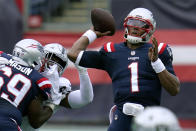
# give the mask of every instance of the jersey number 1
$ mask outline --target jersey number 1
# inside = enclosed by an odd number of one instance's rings
[[[131,83],[131,92],[134,92],[132,93],[137,92],[139,91],[138,80],[138,63],[136,62],[134,62],[132,63],[127,67],[130,69],[131,75],[131,79],[130,77],[131,81],[130,79]]]

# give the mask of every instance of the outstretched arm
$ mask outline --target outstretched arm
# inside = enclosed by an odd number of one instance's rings
[[[68,54],[68,58],[73,62],[75,62],[80,52],[86,50],[87,46],[91,43],[97,38],[105,36],[110,35],[110,31],[109,31],[102,33],[98,31],[94,31],[93,27],[87,31],[75,42],[74,43],[70,50],[69,49],[67,56]]]
[[[151,64],[153,68],[157,74],[161,83],[161,84],[166,90],[168,92],[173,96],[178,94],[180,90],[180,82],[178,78],[174,75],[167,71],[167,70],[160,59],[158,57],[158,45],[157,41],[153,36],[152,40],[153,44],[153,47],[149,49],[149,53],[148,53],[150,61],[151,59]]]
[[[92,102],[93,100],[94,95],[93,93],[93,89],[90,79],[88,75],[88,73],[86,69],[82,67],[77,67],[79,75],[80,81],[80,90],[76,90],[71,92],[62,102],[61,100],[61,105],[66,107],[75,108],[79,108],[83,107],[88,104]]]

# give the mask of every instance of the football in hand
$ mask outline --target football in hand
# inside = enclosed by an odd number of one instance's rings
[[[112,32],[109,34],[110,36],[114,35],[115,31],[115,21],[111,13],[108,12],[108,11],[101,8],[95,8],[91,10],[91,21],[94,27],[95,32],[96,31],[99,31],[103,33],[103,32],[110,31]]]

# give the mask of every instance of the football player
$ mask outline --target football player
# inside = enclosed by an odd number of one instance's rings
[[[182,131],[181,127],[180,126],[177,118],[175,114],[170,110],[164,107],[158,106],[153,106],[151,107],[147,107],[144,111],[140,113],[135,117],[133,119],[132,126],[132,130],[135,131]]]
[[[1,59],[0,74],[0,116],[0,130],[12,131],[16,131],[20,130],[20,126],[22,121],[22,116],[28,116],[28,120],[32,127],[36,128],[40,127],[43,123],[49,119],[53,112],[52,108],[49,106],[43,106],[43,101],[50,99],[51,103],[56,103],[61,96],[59,93],[55,94],[60,97],[52,96],[51,92],[53,89],[51,82],[45,77],[38,72],[42,64],[43,52],[43,48],[41,44],[37,41],[32,39],[23,39],[16,44],[13,50],[13,54],[9,55],[3,52],[0,52]],[[51,98],[56,98],[52,100]],[[4,63],[3,65],[2,60]]]
[[[102,48],[98,51],[92,51],[86,50],[87,46],[93,42],[97,38],[111,34],[109,30],[103,33],[96,31],[92,28],[84,33],[73,45],[68,54],[68,58],[72,61],[79,65],[84,67],[101,69],[106,71],[109,75],[112,80],[115,108],[112,109],[113,115],[111,123],[107,131],[129,131],[131,122],[133,117],[143,110],[145,106],[159,105],[161,97],[161,91],[163,87],[167,92],[173,96],[178,95],[180,88],[180,83],[174,72],[172,64],[173,59],[171,49],[166,43],[162,43],[158,44],[155,38],[152,36],[155,30],[156,28],[156,23],[154,18],[152,12],[147,9],[143,8],[137,8],[132,10],[124,20],[124,29],[125,27],[124,37],[125,41],[117,44],[110,42],[104,44]],[[152,43],[149,42],[152,37]]]
[[[68,108],[80,108],[92,102],[94,94],[93,95],[93,90],[91,82],[86,68],[84,68],[77,66],[76,67],[78,71],[80,80],[80,90],[71,91],[71,84],[69,80],[64,77],[61,76],[65,70],[68,64],[67,52],[65,48],[61,45],[57,43],[52,43],[44,46],[45,62],[46,60],[45,69],[43,70],[51,70],[51,66],[56,65],[57,65],[59,80],[58,79],[59,84],[59,88],[58,91],[63,93],[65,95],[64,99],[61,100],[60,105],[61,106]],[[28,123],[28,122],[25,117],[22,124],[22,129],[25,130],[31,131],[35,131]],[[50,75],[44,74],[42,75],[46,76],[52,83],[55,81]],[[47,102],[47,105],[54,105],[55,108],[60,107],[57,105],[52,104],[54,103]]]

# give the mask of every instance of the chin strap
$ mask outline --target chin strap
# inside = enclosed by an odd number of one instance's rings
[[[142,38],[137,37],[128,35],[127,36],[126,40],[133,44],[137,44],[142,42]]]

